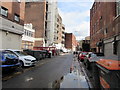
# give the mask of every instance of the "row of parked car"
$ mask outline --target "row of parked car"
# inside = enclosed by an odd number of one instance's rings
[[[24,51],[18,50],[8,49],[6,50],[0,50],[0,63],[1,61],[0,67],[1,67],[4,69],[2,70],[7,69],[11,69],[12,68],[13,69],[14,68],[26,66],[34,66],[38,60],[40,60],[46,58],[51,58],[52,56],[52,51],[42,50],[22,50]]]
[[[83,62],[87,69],[90,69],[91,63],[95,62],[99,60],[104,57],[104,54],[103,53],[99,53],[87,52],[79,52],[78,55],[78,60],[82,62]]]
[[[114,57],[109,56],[109,57],[104,56],[104,54],[102,53],[85,52],[79,52],[78,55],[78,60],[81,61],[85,68],[90,81],[91,81],[93,87],[97,89],[98,88],[104,89],[109,88],[120,88],[120,82],[119,84],[120,78],[120,61]]]

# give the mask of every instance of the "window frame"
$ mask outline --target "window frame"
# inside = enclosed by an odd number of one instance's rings
[[[116,16],[119,16],[120,14],[120,0],[117,0],[116,3]]]
[[[15,13],[14,16],[14,21],[18,22],[19,24],[20,20],[20,16],[19,15]],[[17,19],[19,20],[16,20]]]
[[[8,17],[8,9],[2,6],[0,8],[0,14],[5,17]],[[6,15],[2,13],[2,10],[7,11],[6,14]]]

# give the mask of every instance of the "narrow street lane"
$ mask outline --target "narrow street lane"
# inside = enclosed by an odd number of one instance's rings
[[[45,88],[49,87],[49,84],[54,81],[65,75],[70,72],[70,68],[72,64],[73,56],[72,54],[68,54],[64,55],[55,57],[50,58],[52,59],[47,59],[47,62],[45,64],[38,66],[38,65],[34,68],[23,73],[15,77],[3,82],[3,84],[2,82],[3,88]]]

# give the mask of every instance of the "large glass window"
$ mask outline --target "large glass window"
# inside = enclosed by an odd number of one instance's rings
[[[0,13],[2,15],[7,17],[8,15],[8,9],[5,8],[1,6]]]
[[[120,14],[120,0],[117,0],[116,4],[116,8],[117,16],[119,16]]]

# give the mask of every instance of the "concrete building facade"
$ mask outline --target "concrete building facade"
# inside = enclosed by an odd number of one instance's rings
[[[75,51],[78,43],[77,44],[76,37],[71,33],[65,33],[65,48],[70,50]]]
[[[110,57],[117,58],[117,60],[120,56],[119,52],[120,50],[120,29],[119,31],[120,25],[120,0],[116,1],[118,2],[94,2],[94,3],[90,11],[90,31],[91,47],[92,51],[103,53],[104,53],[106,57]]]
[[[56,23],[57,21],[56,22],[57,17],[56,17],[58,13],[57,2],[57,0],[52,1],[54,0],[46,0],[46,46],[53,46],[55,44],[55,40],[54,40],[56,32]]]
[[[62,24],[62,40],[61,44],[62,42],[62,47],[65,47],[65,26],[66,25]]]
[[[54,36],[54,42],[57,47],[59,47],[59,49],[60,49],[64,48],[65,34],[65,25],[62,24],[62,19],[60,15],[58,14],[56,26],[56,29],[54,33],[55,33]]]
[[[23,29],[24,31],[24,18],[25,4],[24,0],[21,1],[23,2],[21,2],[14,0],[10,0],[13,2],[0,2],[0,22],[1,20],[0,25],[0,49],[21,49],[22,35],[24,33]],[[12,1],[17,1],[15,2]]]

